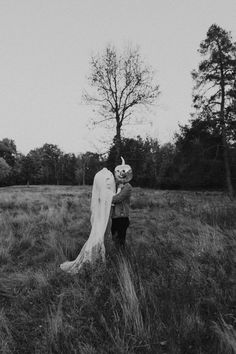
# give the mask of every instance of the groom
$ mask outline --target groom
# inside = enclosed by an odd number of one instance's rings
[[[115,244],[118,249],[125,249],[126,232],[129,225],[129,213],[130,199],[132,190],[132,186],[129,183],[133,176],[131,167],[128,165],[126,165],[124,160],[121,156],[122,164],[117,166],[115,169],[115,177],[117,189],[117,194],[114,195],[112,201],[113,210],[111,215],[112,219],[112,224],[111,228],[112,238]]]

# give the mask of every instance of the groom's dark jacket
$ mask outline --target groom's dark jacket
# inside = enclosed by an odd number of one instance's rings
[[[113,209],[111,215],[112,218],[129,217],[129,210],[131,194],[132,190],[132,186],[128,183],[127,183],[125,184],[124,184],[121,190],[118,194],[114,195],[112,201]]]

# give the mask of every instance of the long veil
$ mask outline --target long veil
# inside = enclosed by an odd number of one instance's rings
[[[76,259],[73,261],[67,261],[61,264],[60,267],[62,270],[73,274],[77,273],[85,262],[92,262],[96,261],[100,257],[105,261],[105,255],[104,236],[109,219],[111,206],[112,198],[115,193],[115,183],[113,175],[108,169],[104,168],[96,174],[94,178],[93,186],[92,190],[91,207],[91,231],[88,239],[84,245]]]

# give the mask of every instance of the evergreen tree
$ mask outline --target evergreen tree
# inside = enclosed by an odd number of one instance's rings
[[[201,62],[197,70],[193,71],[193,77],[196,83],[194,91],[194,103],[197,110],[198,117],[207,121],[213,120],[212,129],[218,131],[221,138],[221,142],[223,150],[223,155],[225,175],[225,180],[229,195],[233,197],[233,190],[230,163],[230,146],[232,137],[235,137],[235,115],[233,112],[233,101],[236,72],[236,44],[232,42],[230,33],[214,24],[209,29],[205,40],[201,42],[199,52],[205,58]]]

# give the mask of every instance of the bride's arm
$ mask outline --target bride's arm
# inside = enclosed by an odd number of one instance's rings
[[[126,199],[128,199],[131,195],[132,188],[130,184],[128,183],[124,185],[124,186],[119,193],[114,195],[112,199],[112,203],[117,204],[115,203],[119,203]]]

